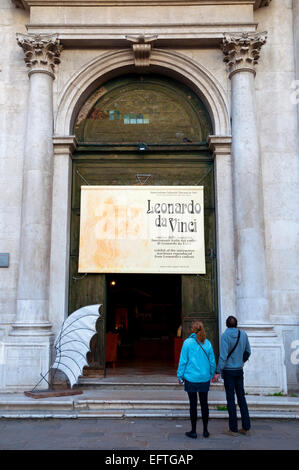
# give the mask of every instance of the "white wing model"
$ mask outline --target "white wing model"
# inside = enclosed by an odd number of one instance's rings
[[[90,339],[97,333],[96,328],[96,323],[100,316],[99,310],[102,304],[97,304],[80,308],[71,314],[64,322],[54,344],[56,355],[55,361],[51,367],[63,371],[69,380],[71,388],[77,383],[79,377],[82,373],[83,367],[88,365],[86,355],[90,348]]]

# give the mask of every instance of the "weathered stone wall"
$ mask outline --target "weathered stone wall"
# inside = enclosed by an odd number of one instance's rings
[[[293,21],[294,33],[295,51],[296,73],[296,77],[297,83],[295,84],[296,88],[295,97],[297,102],[298,120],[298,129],[299,127],[299,4],[298,0],[293,0],[293,17],[294,23]]]
[[[262,160],[263,191],[266,251],[270,300],[270,320],[282,332],[285,342],[287,371],[289,384],[298,385],[299,368],[290,361],[292,342],[299,339],[299,291],[298,287],[299,269],[298,219],[299,211],[298,174],[299,165],[298,154],[298,126],[296,105],[292,102],[291,95],[293,91],[292,85],[295,79],[295,52],[294,45],[292,0],[272,0],[270,7],[255,11],[255,18],[259,25],[259,31],[268,30],[268,40],[263,49],[257,70],[256,83],[258,119]]]
[[[28,92],[28,78],[24,62],[23,53],[16,43],[16,31],[25,32],[25,24],[29,21],[29,16],[24,10],[16,9],[10,0],[0,0],[0,46],[1,50],[0,77],[0,107],[1,111],[0,128],[0,251],[10,253],[10,259],[9,268],[0,268],[0,336],[4,334],[9,324],[14,320],[18,270],[21,201],[22,195],[22,183],[23,161],[24,141]]]
[[[65,25],[105,24],[114,31],[118,27],[123,27],[124,34],[129,34],[125,25],[160,24],[166,33],[168,24],[185,23],[187,28],[192,24],[229,22],[234,25],[242,18],[243,27],[246,22],[251,25],[255,20],[258,24],[258,31],[268,31],[268,42],[262,49],[255,80],[257,113],[262,164],[263,190],[261,196],[263,203],[266,255],[270,308],[270,320],[285,340],[286,360],[289,384],[294,388],[299,385],[298,367],[290,362],[293,341],[299,339],[298,244],[298,119],[296,105],[291,101],[292,83],[295,79],[295,55],[299,68],[298,51],[294,48],[294,24],[297,24],[295,35],[298,41],[298,13],[294,18],[292,0],[272,0],[269,7],[258,9],[253,14],[251,5],[233,6],[228,8],[211,6],[200,9],[194,6],[191,14],[181,7],[146,8],[113,8],[99,9],[34,7],[31,14],[16,8],[10,0],[0,0],[0,36],[1,44],[0,105],[1,109],[0,134],[0,252],[10,252],[10,268],[0,268],[0,339],[15,318],[18,268],[23,171],[24,142],[29,81],[24,61],[24,54],[17,44],[15,34],[25,32],[28,22],[43,25],[41,32],[46,31],[49,24],[61,23]],[[107,46],[79,49],[74,45],[72,49],[67,48],[62,52],[53,87],[54,93],[54,121],[56,116],[61,95],[69,80],[92,60],[109,51]],[[231,85],[223,59],[223,52],[218,47],[181,46],[166,46],[186,56],[205,67],[219,84],[229,103]],[[71,26],[69,31],[74,31],[75,26]],[[119,50],[123,46],[114,46]]]
[[[99,8],[95,6],[90,6],[87,8],[83,6],[68,6],[51,7],[47,6],[35,6],[31,7],[31,23],[42,24],[74,24],[78,25],[91,24],[100,24],[109,25],[113,27],[117,24],[121,24],[126,26],[137,25],[141,26],[150,24],[167,25],[178,23],[188,25],[197,23],[202,24],[230,22],[236,17],[236,11],[244,22],[251,22],[253,18],[253,10],[251,4],[227,5],[186,5],[143,5],[137,8],[134,6],[108,6]]]

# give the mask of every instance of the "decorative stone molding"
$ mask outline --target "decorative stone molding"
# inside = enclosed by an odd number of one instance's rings
[[[79,6],[87,7],[92,6],[119,6],[119,0],[12,0],[13,3],[17,5],[17,7],[28,8],[31,6],[72,6],[70,7]],[[136,6],[145,5],[158,6],[162,5],[173,6],[182,5],[186,6],[191,5],[211,5],[215,4],[224,5],[229,4],[228,0],[163,0],[122,0],[122,4],[125,6]],[[251,0],[255,9],[267,6],[271,3],[271,0]],[[235,4],[242,3],[242,0],[230,0],[230,4]]]
[[[67,154],[71,157],[73,152],[75,151],[78,145],[78,144],[77,140],[75,136],[58,136],[54,135],[53,140],[54,152],[54,156],[66,155]]]
[[[224,60],[228,65],[230,72],[230,77],[235,73],[244,70],[253,72],[255,74],[255,66],[258,62],[260,55],[261,47],[266,43],[267,37],[267,32],[263,32],[261,33],[253,33],[231,34],[225,34],[221,48],[225,56]]]
[[[152,50],[152,43],[157,39],[157,35],[146,36],[148,35],[140,35],[138,36],[126,36],[126,39],[132,43],[132,48],[134,56],[135,66],[139,68],[149,67],[150,63],[150,58]]]
[[[255,2],[254,9],[259,9],[257,8],[265,7],[269,6],[272,0],[256,0]]]
[[[133,55],[128,47],[120,50],[106,52],[93,59],[69,79],[58,98],[58,106],[55,125],[55,135],[67,135],[72,131],[74,124],[74,119],[78,105],[83,104],[80,100],[84,93],[90,95],[94,90],[107,81],[107,77],[114,76],[118,70],[122,73],[124,68],[132,72],[134,71],[134,64]],[[215,135],[230,135],[231,129],[227,99],[225,92],[215,76],[207,69],[190,58],[180,53],[174,52],[169,49],[165,50],[153,48],[151,55],[151,66],[155,67],[156,72],[160,70],[165,73],[165,68],[172,74],[183,77],[193,84],[194,88],[205,101],[213,120],[213,127]]]
[[[72,154],[76,149],[78,144],[75,136],[61,136],[54,135],[53,139],[54,157],[53,180],[52,203],[51,249],[50,260],[49,301],[49,319],[52,325],[52,330],[56,337],[63,322],[68,314],[68,299],[70,236],[71,204],[72,168]]]
[[[23,50],[25,54],[25,60],[26,65],[29,69],[29,75],[35,72],[49,73],[55,79],[54,71],[55,65],[59,64],[60,60],[59,58],[62,48],[57,34],[50,35],[46,34],[23,34],[17,33],[17,40],[18,44]]]
[[[232,136],[222,136],[210,135],[208,139],[208,142],[209,148],[213,154],[214,159],[216,156],[223,155],[230,155],[231,153]]]
[[[15,6],[17,8],[26,9],[28,8],[26,4],[23,0],[12,0],[12,2]]]

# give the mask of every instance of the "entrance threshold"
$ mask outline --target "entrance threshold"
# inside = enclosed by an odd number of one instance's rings
[[[88,377],[79,377],[78,387],[88,390],[96,389],[97,390],[126,390],[124,389],[134,390],[137,392],[140,390],[179,390],[183,391],[184,387],[177,382],[176,371],[167,369],[159,374],[158,373],[150,374],[142,374],[142,368],[139,369],[140,373],[136,375],[136,369],[132,369],[129,367],[123,369],[122,373],[116,370],[111,370],[111,374],[107,373],[106,377],[100,377],[96,378]],[[223,390],[223,384],[219,382],[210,386],[210,390]]]
[[[106,378],[113,380],[119,378],[123,378],[142,379],[151,381],[153,379],[158,379],[161,381],[167,381],[171,379],[176,379],[176,369],[174,368],[173,361],[153,360],[141,361],[143,360],[134,359],[136,360],[124,361],[119,361],[116,368],[106,368]]]
[[[149,361],[132,360],[128,361],[123,360],[118,362],[117,368],[110,367],[106,368],[106,377],[80,377],[78,385],[90,388],[107,387],[116,387],[127,388],[134,387],[138,388],[142,387],[146,388],[155,386],[160,387],[169,387],[174,388],[181,387],[178,383],[176,372],[172,361],[155,360]]]

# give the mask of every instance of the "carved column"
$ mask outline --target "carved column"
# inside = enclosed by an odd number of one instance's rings
[[[40,373],[46,373],[49,367],[51,348],[51,325],[48,318],[49,312],[49,279],[51,227],[51,217],[53,161],[53,83],[55,66],[60,62],[59,58],[61,49],[57,35],[29,35],[17,34],[18,45],[23,49],[30,82],[28,100],[27,121],[24,148],[23,187],[22,200],[19,273],[17,297],[17,313],[6,347],[6,372],[4,382],[4,388],[18,390],[19,387],[30,388],[40,380]],[[44,381],[38,388],[44,388],[48,386]]]
[[[242,34],[225,35],[222,47],[225,56],[224,60],[228,65],[231,82],[232,149],[232,161],[235,245],[236,275],[236,312],[240,327],[247,331],[252,348],[252,356],[249,363],[245,368],[245,384],[248,391],[261,393],[279,391],[287,392],[286,373],[284,362],[284,349],[282,340],[275,332],[269,321],[269,312],[263,218],[263,204],[262,181],[255,98],[255,65],[257,64],[262,46],[266,43],[266,33],[244,33]]]
[[[52,176],[53,160],[53,93],[52,89],[55,65],[59,63],[60,48],[59,41],[56,35],[27,35],[17,34],[17,42],[24,52],[30,81],[24,159],[20,259],[17,304],[17,316],[14,325],[14,332],[19,334],[28,332],[39,335],[45,330],[49,330],[50,326],[48,319],[48,299],[51,217]]]
[[[266,33],[245,33],[240,35],[225,35],[222,48],[225,55],[225,61],[228,65],[231,82],[232,143],[233,169],[234,207],[235,238],[237,269],[236,279],[237,309],[238,315],[242,323],[266,323],[268,316],[268,309],[263,219],[261,180],[261,168],[255,102],[255,86],[254,82],[255,72],[254,64],[257,64],[261,48],[266,41]]]

